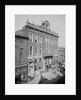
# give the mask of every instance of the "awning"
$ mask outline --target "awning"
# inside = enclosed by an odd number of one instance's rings
[[[17,69],[18,68],[27,67],[29,65],[27,64],[23,64],[19,65],[16,65],[15,68]]]
[[[44,59],[51,58],[53,58],[53,56],[44,56]]]

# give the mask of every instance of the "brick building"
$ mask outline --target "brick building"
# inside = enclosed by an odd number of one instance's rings
[[[27,64],[30,65],[30,68],[32,65],[34,70],[38,70],[41,69],[46,70],[48,65],[51,64],[52,60],[54,60],[54,58],[58,56],[58,34],[51,31],[50,28],[50,23],[47,21],[41,22],[43,23],[39,26],[35,26],[37,25],[31,23],[27,21],[25,26],[22,29],[15,32],[15,64],[17,69],[19,65],[19,67],[22,66],[20,67],[27,65]]]

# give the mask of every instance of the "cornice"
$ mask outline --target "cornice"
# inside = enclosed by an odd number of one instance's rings
[[[56,37],[59,37],[58,34],[48,30],[41,28],[40,27],[35,25],[36,24],[32,24],[28,22],[27,23],[25,26],[25,28],[28,27],[28,28],[32,28],[38,31],[46,33]]]

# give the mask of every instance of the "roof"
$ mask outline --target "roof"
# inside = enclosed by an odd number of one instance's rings
[[[49,30],[42,27],[41,28],[41,24],[40,26],[36,26],[36,25],[29,22],[25,22],[28,24],[25,25],[25,29],[26,27],[30,27],[42,32],[44,32],[54,36],[59,37],[58,34],[59,33],[52,32],[49,28]]]
[[[22,31],[23,30],[19,30],[15,32],[15,37],[17,38],[28,39],[28,40],[30,39],[26,36],[24,34]]]
[[[37,26],[36,25],[29,22],[25,22],[28,23],[22,28],[25,28],[26,30],[27,27],[32,28],[38,31],[46,33],[52,35],[56,37],[59,37],[57,33],[53,32],[49,29],[45,29],[44,27],[41,26],[43,25]],[[24,29],[22,29],[15,32],[16,37],[18,35],[19,36],[23,36],[24,37],[25,36],[26,37],[23,32],[22,30]],[[43,21],[45,22],[49,24],[49,22],[47,21]]]
[[[23,30],[19,30],[15,32],[15,36],[16,35],[24,36],[23,32],[21,31]]]

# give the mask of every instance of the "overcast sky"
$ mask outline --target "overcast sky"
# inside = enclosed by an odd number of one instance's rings
[[[29,22],[33,23],[34,21],[34,24],[39,25],[41,25],[41,21],[43,21],[48,20],[50,24],[50,29],[53,31],[58,33],[59,37],[59,42],[58,40],[59,47],[65,47],[65,15],[15,15],[15,31],[22,29],[23,26],[26,25],[27,20],[28,18]]]

